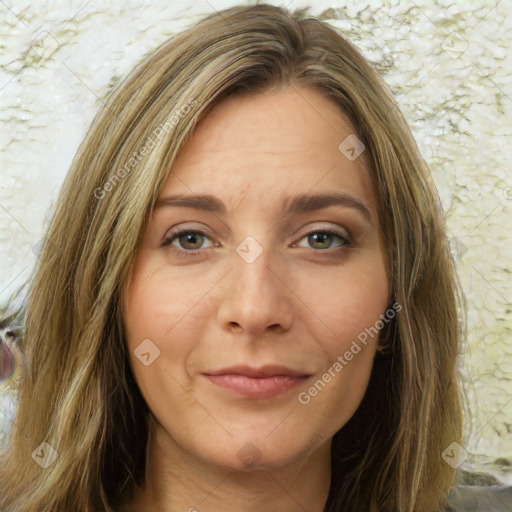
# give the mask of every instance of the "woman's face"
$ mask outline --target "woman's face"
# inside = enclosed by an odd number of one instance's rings
[[[132,368],[141,391],[158,424],[157,435],[194,459],[234,470],[284,467],[329,446],[332,436],[351,418],[363,398],[370,375],[378,337],[360,335],[376,325],[385,312],[389,292],[375,201],[354,134],[333,104],[314,90],[301,87],[270,94],[231,98],[221,103],[199,127],[181,153],[164,186],[141,245],[125,298],[125,321]]]

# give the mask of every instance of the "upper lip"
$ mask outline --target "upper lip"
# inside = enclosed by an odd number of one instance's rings
[[[268,364],[260,367],[254,367],[243,365],[235,366],[218,370],[205,372],[206,375],[217,375],[236,374],[254,378],[261,378],[277,376],[303,377],[312,375],[299,370],[295,370],[284,366]]]

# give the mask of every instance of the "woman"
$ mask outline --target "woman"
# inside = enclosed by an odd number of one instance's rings
[[[462,443],[462,415],[456,368],[459,339],[457,287],[437,196],[408,127],[383,83],[361,55],[334,30],[316,19],[302,19],[274,6],[234,7],[207,18],[161,46],[123,82],[97,116],[65,182],[30,290],[25,322],[24,352],[16,424],[0,468],[0,508],[5,511],[78,511],[229,510],[431,512],[444,510],[456,467],[443,454]]]

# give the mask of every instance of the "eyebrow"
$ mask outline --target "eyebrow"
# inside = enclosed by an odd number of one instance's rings
[[[361,201],[350,195],[338,193],[326,193],[324,194],[302,194],[295,196],[288,196],[283,199],[283,205],[281,211],[282,216],[313,211],[333,206],[339,206],[351,208],[358,210],[368,221],[371,217],[370,211]],[[157,201],[155,208],[166,207],[186,207],[225,215],[227,211],[226,207],[222,201],[216,197],[211,195],[177,195],[164,198]]]

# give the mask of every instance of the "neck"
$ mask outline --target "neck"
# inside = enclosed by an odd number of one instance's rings
[[[156,425],[152,430],[148,443],[145,486],[138,490],[133,501],[121,510],[125,512],[217,512],[221,510],[225,512],[259,512],[263,510],[278,510],[282,512],[323,512],[328,494],[330,482],[330,440],[325,443],[310,456],[283,467],[261,470],[231,471],[199,459],[184,451],[160,426]]]

